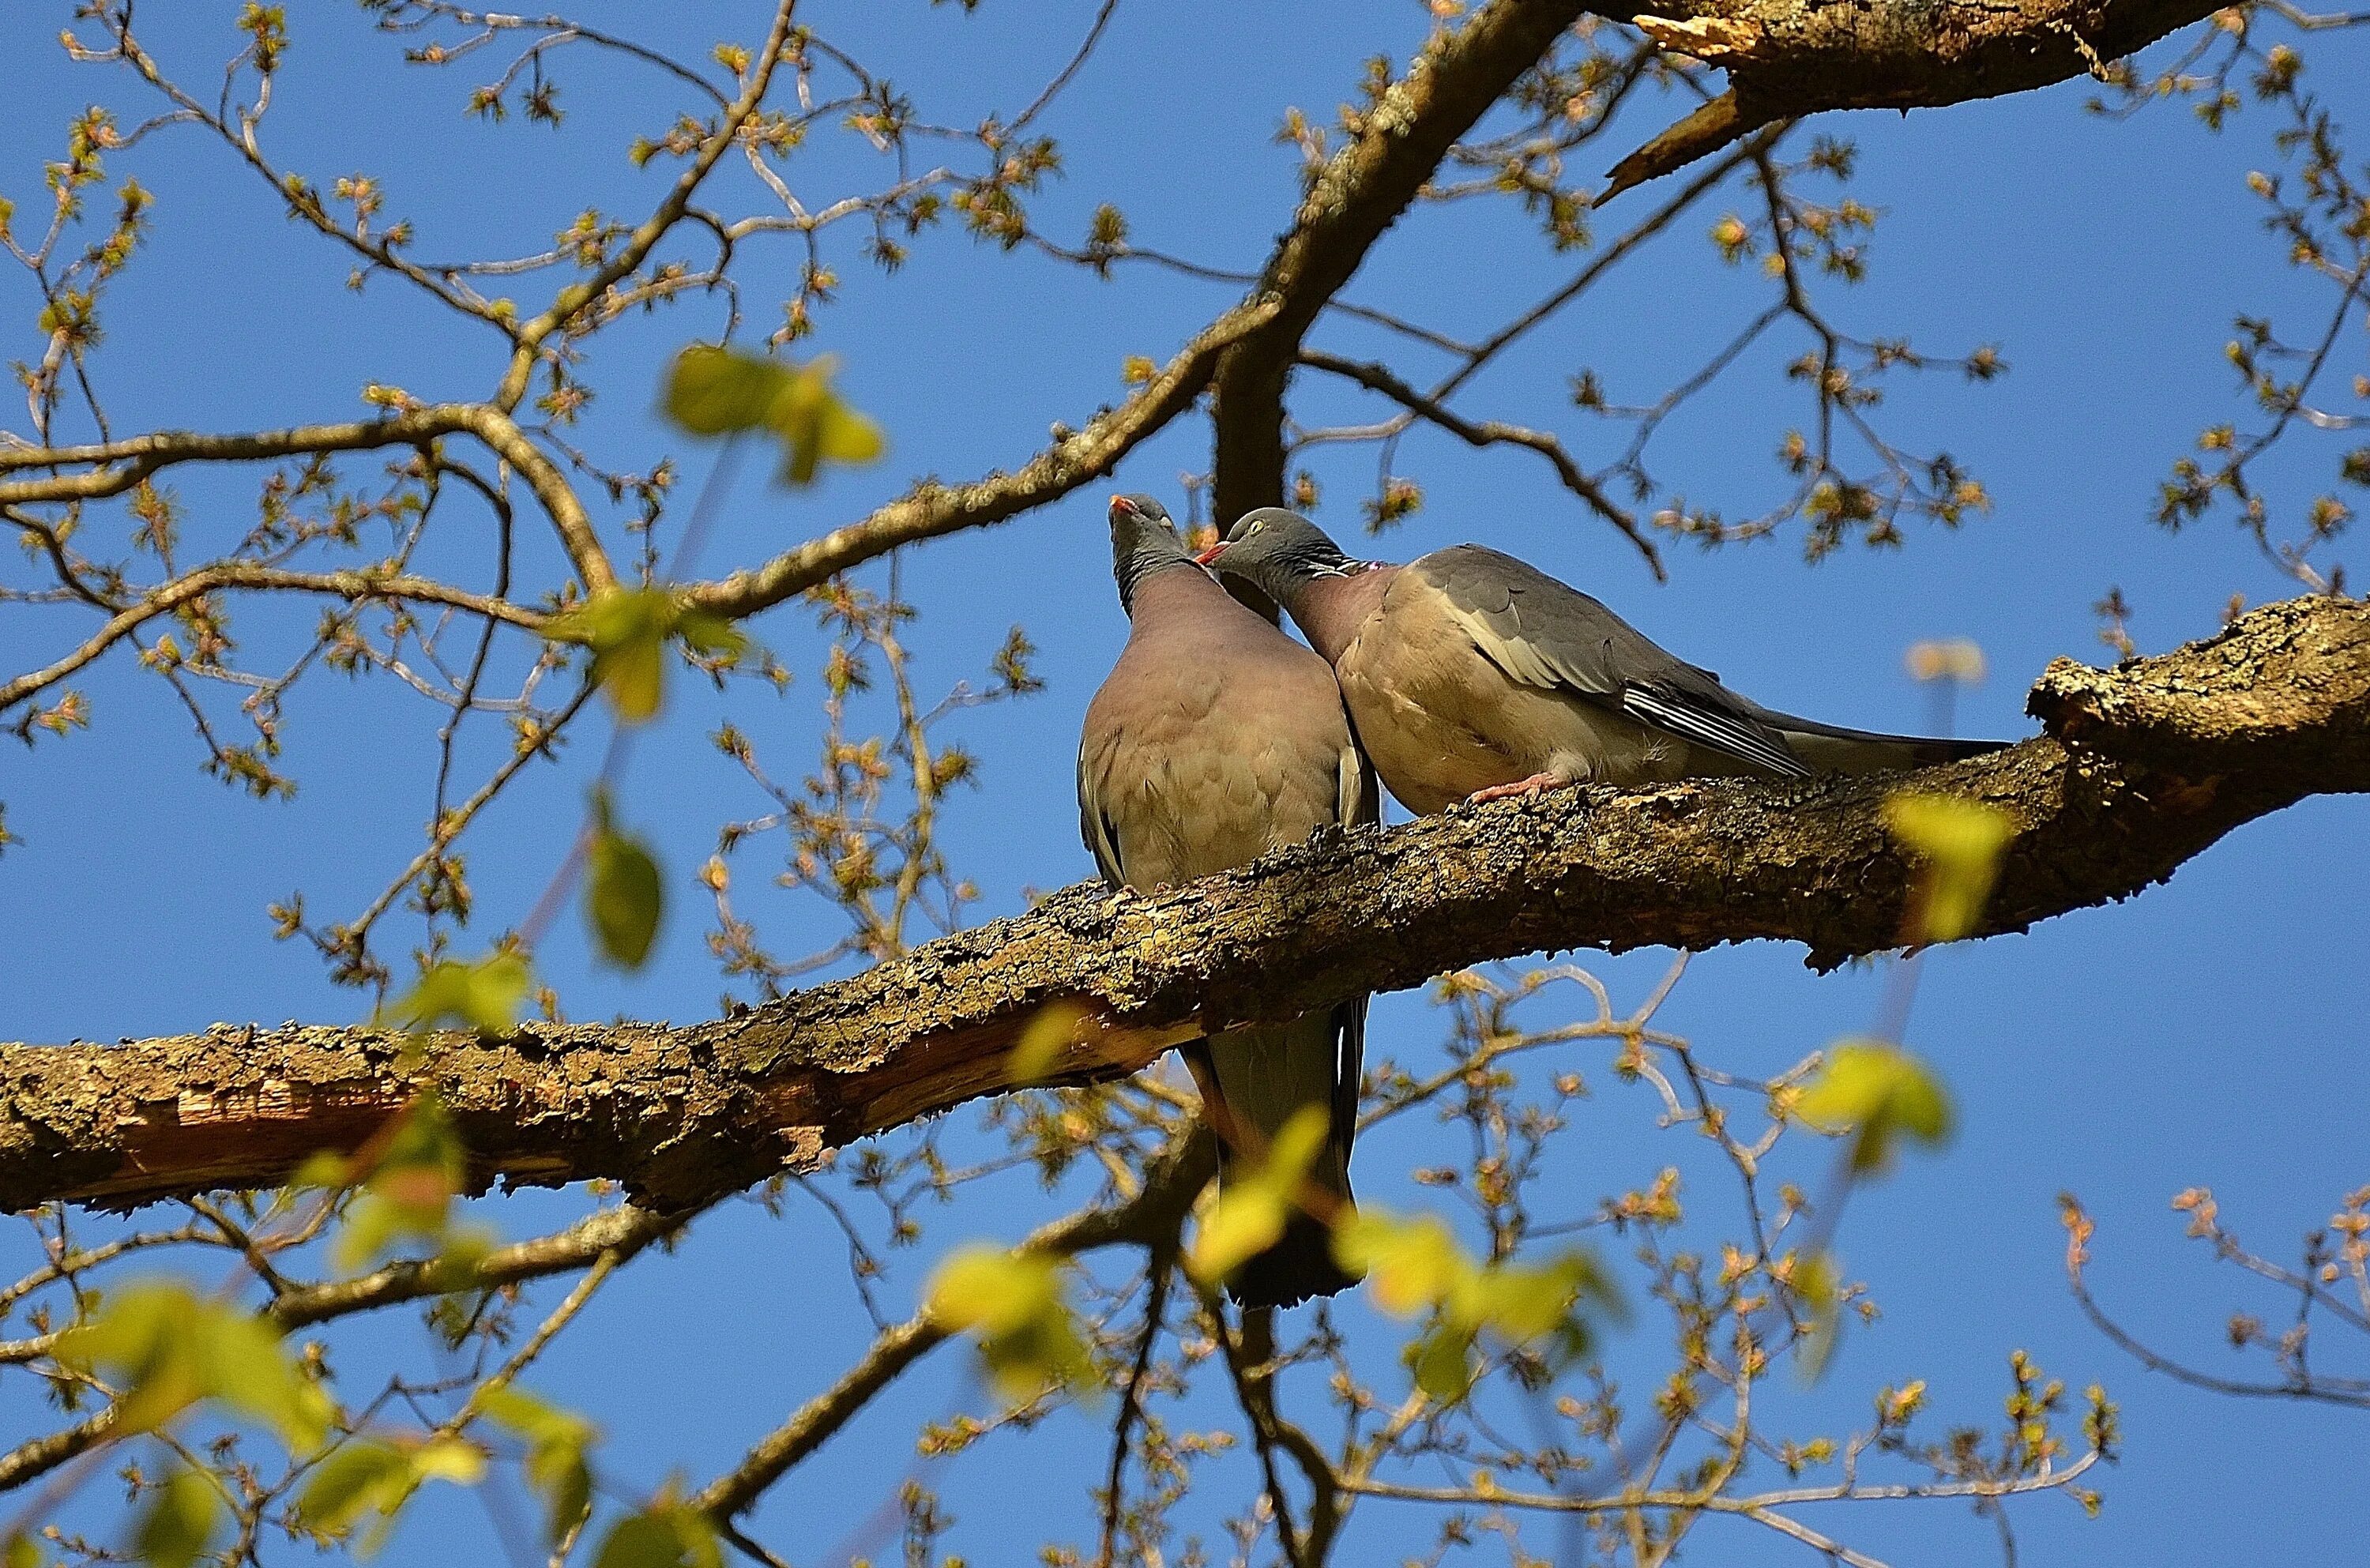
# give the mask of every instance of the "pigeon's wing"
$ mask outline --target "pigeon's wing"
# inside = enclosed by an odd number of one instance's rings
[[[1096,736],[1091,729],[1082,734],[1077,763],[1077,791],[1081,815],[1081,836],[1105,882],[1115,888],[1126,883],[1115,827],[1106,812],[1101,796],[1102,780],[1096,758],[1092,755]]]
[[[1592,597],[1510,556],[1468,544],[1432,553],[1409,567],[1432,588],[1489,660],[1513,681],[1542,689],[1569,691],[1650,726],[1782,776],[1805,778],[1811,771],[1750,703],[1724,688],[1716,674],[1674,658]]]

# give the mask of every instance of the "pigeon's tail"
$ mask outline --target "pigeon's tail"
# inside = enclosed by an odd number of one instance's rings
[[[1815,772],[1854,774],[1930,767],[1997,751],[2014,743],[1987,740],[1965,740],[1902,735],[1855,730],[1766,710],[1757,717],[1782,735],[1790,749]]]
[[[1353,1106],[1364,1010],[1362,1001],[1282,1025],[1232,1031],[1206,1041],[1207,1061],[1223,1110],[1214,1106],[1211,1118],[1220,1136],[1219,1181],[1222,1200],[1239,1171],[1256,1166],[1259,1156],[1299,1109],[1315,1104],[1331,1119],[1330,1132],[1305,1176],[1305,1205],[1288,1211],[1283,1234],[1274,1244],[1243,1262],[1226,1281],[1228,1294],[1243,1307],[1287,1307],[1349,1288],[1361,1277],[1343,1269],[1334,1256],[1331,1224],[1347,1217],[1354,1205],[1347,1169],[1352,1128],[1342,1125],[1344,1101]],[[1345,1073],[1352,1090],[1341,1093]]]

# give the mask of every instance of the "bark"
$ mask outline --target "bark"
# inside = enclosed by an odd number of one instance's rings
[[[1903,787],[1983,799],[2017,824],[1981,934],[2006,932],[2145,890],[2237,825],[2317,793],[2370,791],[2370,605],[2319,597],[2261,608],[2208,641],[2109,671],[2057,661],[2028,704],[2050,732],[1996,755],[1916,774],[1785,784],[1712,779],[1644,790],[1576,789],[1426,818],[1388,831],[1331,832],[1231,874],[1148,894],[1076,885],[1031,910],[932,942],[905,958],[737,1016],[698,1024],[527,1025],[506,1036],[435,1034],[412,1062],[397,1034],[334,1026],[233,1027],[113,1045],[0,1046],[0,1203],[12,1209],[56,1199],[118,1208],[207,1188],[273,1185],[312,1150],[356,1147],[420,1089],[432,1086],[454,1113],[485,1180],[545,1185],[605,1176],[660,1213],[693,1207],[779,1171],[813,1170],[835,1147],[975,1098],[1013,1089],[1012,1047],[1030,1022],[1056,1004],[1079,1009],[1053,1072],[1070,1083],[1122,1075],[1211,1029],[1291,1018],[1363,991],[1407,988],[1454,967],[1544,951],[1797,940],[1818,968],[1897,945],[1917,869],[1881,824],[1881,801]]]
[[[2104,78],[2114,62],[2223,8],[2203,0],[1865,0],[1847,6],[1797,0],[1651,0],[1591,7],[1600,15],[1636,25],[1661,47],[1726,69],[1731,88],[1616,166],[1600,202],[1645,179],[1674,171],[1764,124],[1827,110],[1935,107],[2034,89],[2087,74]]]

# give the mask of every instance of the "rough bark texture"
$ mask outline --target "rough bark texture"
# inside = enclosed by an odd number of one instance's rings
[[[2223,8],[2205,0],[1860,0],[1847,6],[1805,0],[1648,0],[1589,7],[1599,15],[1633,23],[1663,48],[1727,69],[1731,91],[1663,133],[1616,168],[1602,201],[1640,181],[1674,170],[1766,123],[1828,110],[1941,106],[2025,91],[2092,73]]]
[[[900,960],[740,1016],[696,1025],[527,1026],[504,1038],[440,1033],[408,1070],[399,1036],[333,1026],[235,1027],[116,1045],[0,1046],[0,1202],[14,1209],[51,1198],[121,1206],[210,1187],[270,1185],[313,1149],[357,1146],[421,1085],[442,1094],[488,1179],[543,1184],[608,1176],[662,1212],[697,1204],[783,1170],[811,1169],[835,1147],[1014,1085],[1009,1060],[1019,1033],[1051,1004],[1078,1003],[1084,1014],[1053,1071],[1069,1082],[1125,1074],[1207,1029],[1294,1017],[1359,992],[1410,987],[1448,968],[1541,951],[1663,945],[1694,950],[1759,938],[1801,941],[1818,967],[1898,944],[1916,869],[1881,825],[1881,802],[1904,786],[1988,801],[2016,822],[1982,934],[2000,933],[2144,890],[2237,825],[2315,793],[2370,790],[2370,605],[2322,597],[2261,608],[2213,640],[2111,671],[2056,662],[2029,700],[2052,732],[1996,755],[1917,774],[1785,785],[1718,779],[1638,790],[1582,788],[1435,816],[1388,831],[1332,832],[1231,874],[1147,895],[1072,886],[1030,912],[939,940]]]

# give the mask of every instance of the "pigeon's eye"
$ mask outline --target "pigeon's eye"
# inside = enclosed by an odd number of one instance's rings
[[[1247,536],[1255,536],[1262,531],[1265,525],[1263,519],[1254,519],[1248,532]]]

